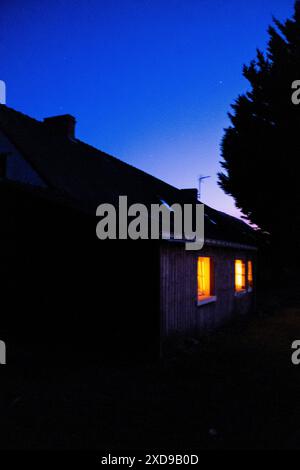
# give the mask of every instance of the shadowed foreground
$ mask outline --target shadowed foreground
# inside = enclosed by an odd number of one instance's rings
[[[2,431],[1,448],[6,449],[86,449],[113,450],[134,449],[195,450],[221,448],[300,448],[300,406],[299,402],[300,386],[300,368],[291,364],[291,343],[296,339],[300,339],[300,308],[289,306],[280,310],[271,316],[266,313],[245,323],[236,324],[205,339],[191,350],[187,349],[174,359],[170,358],[164,365],[111,365],[87,364],[68,371],[57,369],[54,365],[52,370],[33,372],[28,365],[21,370],[1,367],[1,373],[7,377],[1,386],[0,406]]]

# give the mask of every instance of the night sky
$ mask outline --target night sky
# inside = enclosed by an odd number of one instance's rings
[[[198,174],[212,175],[203,187],[203,202],[237,216],[233,201],[218,188],[216,174],[220,169],[220,156],[219,147],[224,127],[228,125],[227,111],[238,94],[246,90],[248,84],[241,75],[242,65],[254,58],[257,47],[264,49],[267,41],[267,28],[273,16],[283,20],[292,14],[294,0],[43,0],[0,0],[0,78],[7,83],[7,105],[39,119],[52,115],[70,113],[77,118],[77,137],[142,169],[180,188],[196,187]]]

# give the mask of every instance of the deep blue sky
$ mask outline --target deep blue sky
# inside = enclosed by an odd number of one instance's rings
[[[282,20],[293,13],[293,0],[42,0],[0,0],[0,78],[7,82],[7,105],[39,119],[51,115],[69,113],[77,117],[77,136],[87,142],[179,187],[196,187],[198,174],[212,175],[203,188],[203,201],[228,213],[237,214],[233,201],[218,188],[216,174],[220,167],[219,144],[228,121],[227,114],[230,104],[248,85],[241,75],[242,65],[254,58],[257,47],[265,48],[267,39],[266,29],[274,16]]]

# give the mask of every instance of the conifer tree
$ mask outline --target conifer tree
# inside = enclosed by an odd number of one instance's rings
[[[221,146],[223,171],[219,175],[219,184],[227,194],[233,196],[237,205],[251,222],[271,234],[273,240],[293,243],[298,241],[300,190],[300,105],[293,104],[292,99],[293,92],[292,83],[300,79],[300,1],[296,1],[293,17],[283,23],[275,19],[268,30],[269,36],[267,51],[264,53],[258,49],[256,59],[243,69],[243,74],[250,83],[249,91],[239,96],[232,106],[233,112],[229,113],[231,124],[225,131]]]

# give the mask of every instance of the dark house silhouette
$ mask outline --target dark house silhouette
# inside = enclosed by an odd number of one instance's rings
[[[180,190],[77,139],[75,133],[75,119],[69,115],[47,118],[40,122],[5,106],[0,105],[0,235],[3,248],[0,257],[0,270],[3,306],[1,317],[0,336],[24,346],[36,356],[43,357],[57,349],[71,360],[87,352],[105,352],[108,356],[132,353],[136,355],[159,353],[166,338],[181,336],[195,336],[219,326],[235,315],[246,314],[253,309],[255,293],[255,233],[246,223],[205,206],[205,245],[202,251],[186,252],[184,241],[112,240],[99,241],[96,236],[96,207],[102,203],[111,203],[117,206],[119,195],[127,195],[129,205],[136,202],[147,204],[197,203],[197,192],[193,190]]]

